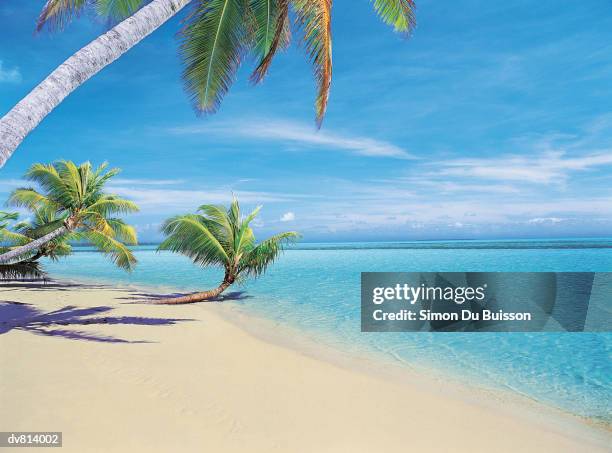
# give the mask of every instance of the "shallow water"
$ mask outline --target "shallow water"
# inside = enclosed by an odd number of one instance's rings
[[[394,243],[303,244],[286,252],[263,278],[236,289],[244,292],[244,298],[236,301],[244,310],[309,331],[324,343],[341,348],[374,350],[380,355],[416,368],[453,373],[454,377],[488,388],[506,388],[579,415],[610,421],[612,400],[612,333],[360,333],[360,271],[460,271],[612,271],[612,240],[556,240],[551,241],[466,241]],[[153,246],[137,247],[138,269],[130,275],[116,269],[100,255],[84,248],[60,263],[49,263],[47,268],[53,277],[91,278],[118,283],[163,286],[184,290],[200,290],[216,286],[223,274],[218,270],[197,268],[186,258],[168,253],[156,253]],[[612,294],[609,307],[612,312]]]

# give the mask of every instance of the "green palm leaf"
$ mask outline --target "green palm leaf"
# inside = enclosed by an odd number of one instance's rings
[[[296,232],[286,232],[274,236],[260,243],[247,254],[243,257],[240,268],[240,272],[254,277],[262,275],[266,270],[268,266],[274,262],[281,252],[286,244],[297,240],[300,235]]]
[[[97,13],[101,16],[106,17],[114,21],[118,21],[130,16],[140,8],[143,4],[145,0],[96,0],[95,6]]]
[[[197,112],[212,113],[217,110],[223,97],[227,92],[232,83],[244,52],[247,39],[247,32],[244,20],[244,16],[246,12],[245,0],[211,0],[204,2],[196,2],[191,13],[186,21],[186,25],[181,32],[181,55],[185,68],[183,74],[185,88]]]
[[[111,236],[95,230],[88,230],[84,232],[75,234],[76,238],[89,241],[92,244],[101,252],[109,257],[113,263],[124,270],[131,271],[138,262],[132,252],[122,243]]]
[[[252,11],[254,38],[252,49],[259,62],[251,77],[252,83],[257,83],[261,82],[267,73],[277,50],[286,48],[289,44],[291,37],[288,14],[289,0],[251,0],[250,5]]]
[[[165,222],[161,229],[168,237],[160,245],[158,249],[182,253],[190,258],[195,262],[204,265],[225,265],[230,261],[229,256],[217,237],[209,230],[203,217],[198,215],[189,214],[172,218]]]
[[[39,31],[46,25],[56,29],[61,28],[74,17],[79,15],[88,2],[87,0],[48,0],[39,16],[37,24],[37,31]]]
[[[43,206],[51,206],[55,204],[46,196],[38,192],[32,188],[18,188],[11,193],[7,202],[10,206],[21,207],[25,207],[32,210],[40,209]]]
[[[392,26],[396,32],[409,33],[414,27],[416,22],[415,17],[415,4],[413,0],[373,0],[374,8],[377,13],[386,24]]]
[[[312,62],[315,77],[318,87],[318,91],[315,103],[317,125],[321,126],[327,107],[332,76],[332,48],[331,25],[331,0],[293,0],[293,5],[297,14],[297,22],[303,31],[303,39],[307,53]]]

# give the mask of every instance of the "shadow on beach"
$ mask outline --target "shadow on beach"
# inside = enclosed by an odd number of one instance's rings
[[[0,294],[4,291],[16,291],[24,289],[49,290],[60,291],[67,291],[73,289],[104,289],[109,290],[118,289],[108,285],[98,284],[88,284],[69,282],[62,282],[50,280],[43,280],[38,279],[34,280],[16,280],[4,281],[0,280]]]
[[[130,301],[125,304],[132,303],[136,304],[141,303],[155,304],[156,301],[165,299],[181,297],[193,293],[174,293],[160,294],[141,292],[134,292],[129,296],[116,298]],[[242,291],[235,291],[219,296],[216,298],[197,303],[210,303],[230,301],[241,301],[254,297]]]
[[[7,301],[0,301],[0,335],[15,329],[41,335],[62,337],[67,339],[114,343],[150,343],[146,341],[132,341],[115,337],[82,331],[62,328],[62,326],[75,326],[112,324],[158,326],[173,325],[182,321],[193,321],[193,319],[167,318],[157,318],[130,316],[108,316],[114,308],[105,306],[81,308],[73,306],[67,306],[58,310],[45,313],[30,304]]]

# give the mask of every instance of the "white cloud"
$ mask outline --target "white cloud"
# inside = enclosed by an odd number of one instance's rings
[[[245,138],[287,143],[312,148],[318,148],[326,150],[333,149],[347,152],[357,155],[375,157],[387,157],[403,159],[412,159],[416,158],[403,149],[391,143],[367,137],[334,133],[327,130],[317,130],[313,127],[294,122],[274,120],[268,121],[240,121],[231,123],[173,128],[171,132],[177,134],[215,134],[233,137],[240,136]]]
[[[12,69],[5,68],[2,60],[0,60],[0,83],[20,83],[22,80],[22,76],[18,67],[10,68]]]
[[[152,212],[161,212],[189,210],[193,211],[202,204],[227,203],[232,200],[232,191],[220,189],[210,190],[183,190],[148,188],[139,188],[120,186],[112,186],[112,192],[116,194],[127,198],[133,201],[143,210],[148,210]],[[245,191],[234,191],[233,193],[243,204],[260,204],[266,202],[272,202],[295,201],[292,196],[267,192]]]
[[[287,222],[294,221],[295,219],[295,214],[292,212],[287,212],[283,214],[280,219],[281,222]]]
[[[434,171],[433,175],[506,181],[519,181],[540,184],[556,183],[561,184],[565,183],[572,172],[591,169],[596,167],[612,165],[612,152],[604,152],[573,157],[567,156],[565,152],[554,151],[533,156],[517,155],[509,155],[491,158],[460,159],[438,162],[432,165],[440,167],[440,171]]]
[[[556,224],[562,222],[563,220],[562,218],[554,217],[549,217],[545,218],[533,218],[528,220],[527,223],[532,224]]]
[[[153,186],[157,186],[176,185],[184,183],[186,181],[179,179],[136,179],[118,178],[114,178],[108,186],[119,185],[136,185]]]

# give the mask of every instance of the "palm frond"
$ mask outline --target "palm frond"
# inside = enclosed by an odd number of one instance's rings
[[[8,221],[12,221],[17,220],[19,216],[18,213],[0,211],[0,228],[6,227]]]
[[[206,227],[204,217],[197,215],[189,214],[171,218],[162,225],[162,230],[168,237],[159,245],[158,250],[167,250],[180,253],[187,256],[196,263],[203,265],[226,265],[230,260],[226,251],[219,241],[210,230]]]
[[[96,11],[100,16],[105,17],[113,21],[119,21],[134,14],[143,4],[145,0],[96,0],[95,7]]]
[[[332,77],[332,47],[331,24],[331,10],[332,4],[331,0],[292,0],[297,16],[297,23],[303,31],[303,40],[308,55],[312,62],[314,74],[318,87],[318,91],[315,104],[317,126],[321,126],[327,107]]]
[[[253,50],[259,62],[256,68],[251,75],[250,79],[254,83],[259,83],[263,80],[269,69],[273,58],[278,50],[286,48],[289,44],[291,36],[289,25],[288,11],[289,7],[289,0],[251,0],[250,6],[253,12],[253,17],[254,39]]]
[[[131,245],[137,245],[138,241],[136,231],[134,227],[125,223],[123,220],[116,218],[107,218],[107,222],[113,231],[115,238],[126,244]]]
[[[184,65],[183,77],[185,88],[197,111],[205,113],[212,113],[217,110],[223,97],[227,92],[234,79],[245,49],[247,32],[243,17],[245,13],[245,0],[211,0],[204,2],[196,2],[191,13],[186,20],[186,25],[181,31],[181,55]]]
[[[6,247],[12,247],[24,245],[30,242],[32,240],[28,236],[17,231],[12,231],[8,229],[0,229],[0,244]]]
[[[270,264],[273,263],[282,251],[285,245],[298,239],[300,235],[296,232],[286,232],[271,237],[257,245],[248,253],[244,255],[240,263],[239,274],[243,274],[255,277],[262,275]]]
[[[74,17],[79,15],[88,2],[88,0],[48,0],[40,13],[37,23],[36,30],[39,31],[46,25],[53,29],[60,29]]]
[[[79,220],[80,230],[87,231],[94,231],[99,232],[105,235],[114,236],[114,231],[108,222],[107,218],[95,212],[90,212],[88,211],[79,216]]]
[[[373,0],[374,8],[385,24],[392,26],[396,32],[404,33],[406,34],[410,33],[416,24],[415,13],[415,4],[413,0]]]
[[[258,206],[245,218],[241,220],[240,225],[239,231],[237,233],[237,237],[236,250],[237,254],[242,254],[247,251],[250,251],[253,245],[255,240],[253,231],[250,227],[250,223],[254,220],[259,213],[262,207]]]
[[[214,236],[225,250],[227,255],[231,255],[233,238],[234,237],[232,227],[229,222],[226,208],[222,206],[212,205],[203,205],[198,208],[198,211],[202,213],[201,221]]]
[[[54,204],[48,197],[38,192],[32,188],[18,188],[12,192],[7,201],[7,205],[18,207],[25,207],[32,210],[40,209],[43,206],[53,206]]]
[[[93,230],[88,230],[82,233],[75,234],[74,236],[88,241],[101,252],[110,258],[113,263],[124,270],[131,271],[137,263],[137,260],[130,249],[122,243],[114,238],[99,231]]]
[[[92,204],[87,207],[87,211],[95,212],[101,215],[106,216],[118,214],[128,214],[138,212],[139,210],[138,206],[133,202],[113,195],[104,195]]]

